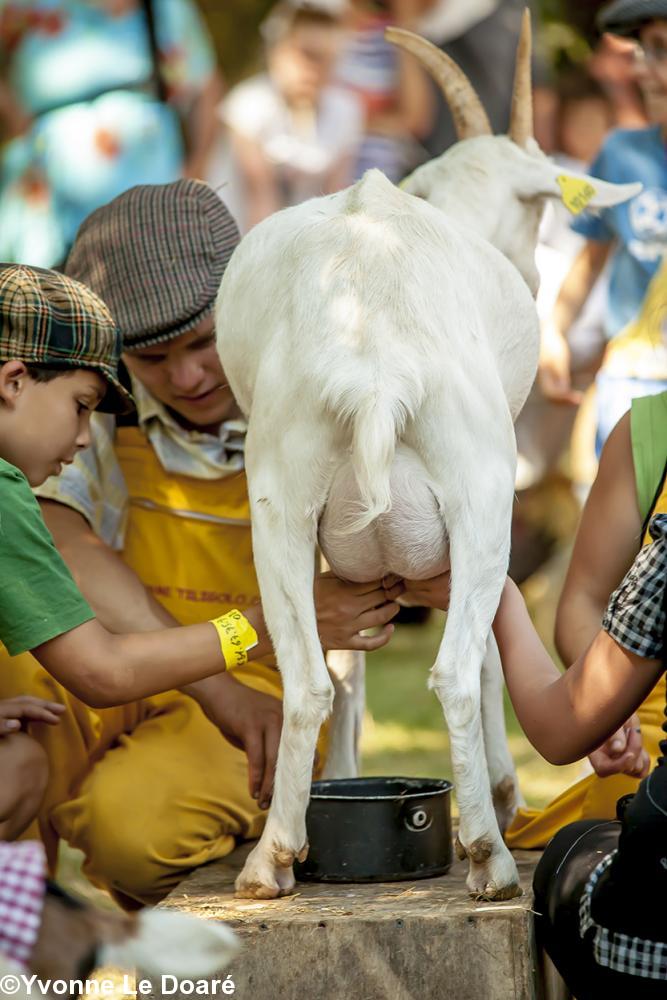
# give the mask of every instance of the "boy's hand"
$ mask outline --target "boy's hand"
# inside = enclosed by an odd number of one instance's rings
[[[0,737],[5,736],[25,728],[29,722],[44,722],[52,725],[57,724],[65,710],[65,705],[31,696],[19,696],[14,698],[0,701]]]
[[[650,764],[650,759],[643,747],[638,715],[634,714],[628,721],[599,748],[589,755],[589,760],[596,774],[602,778],[615,774],[623,773],[633,777],[641,778],[647,774]]]
[[[252,689],[238,681],[228,673],[216,675],[184,689],[196,699],[209,719],[232,745],[244,751],[248,759],[248,778],[250,795],[257,800],[262,808],[268,808],[272,793],[275,768],[282,725],[282,704],[277,698]]]
[[[319,637],[324,649],[350,649],[371,651],[382,647],[388,642],[395,627],[389,623],[400,610],[396,600],[404,591],[403,582],[394,577],[362,584],[344,581],[328,572],[315,577],[314,594]],[[375,627],[381,628],[375,636],[361,636],[359,632]]]
[[[418,581],[404,580],[405,590],[399,601],[402,605],[434,608],[446,611],[449,605],[451,576],[450,571],[447,571],[431,579]]]

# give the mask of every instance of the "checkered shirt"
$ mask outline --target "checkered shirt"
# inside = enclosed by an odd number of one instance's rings
[[[667,584],[667,514],[657,514],[652,517],[649,526],[649,532],[653,541],[642,548],[622,582],[610,599],[602,621],[602,628],[624,648],[644,658],[659,659],[664,656],[664,634],[666,621],[665,606],[665,592]]]
[[[22,968],[26,968],[39,932],[45,888],[46,870],[45,854],[42,844],[36,841],[24,841],[16,843],[0,843],[0,953]]]
[[[667,943],[634,937],[621,932],[611,930],[596,923],[591,916],[591,901],[594,890],[601,876],[610,866],[617,852],[616,850],[604,857],[590,875],[583,892],[579,905],[580,928],[580,937],[584,937],[589,930],[594,929],[593,942],[593,955],[597,964],[613,971],[645,979],[660,980],[667,980]]]

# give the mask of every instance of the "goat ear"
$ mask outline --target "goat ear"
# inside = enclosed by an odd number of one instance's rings
[[[574,216],[585,210],[592,210],[615,206],[633,198],[641,192],[643,186],[640,182],[617,184],[607,182],[583,173],[569,171],[555,164],[549,164],[551,176],[545,190],[541,192],[544,196],[560,199]]]

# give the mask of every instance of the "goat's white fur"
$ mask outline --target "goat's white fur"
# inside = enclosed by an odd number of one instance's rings
[[[327,653],[327,666],[334,688],[334,702],[329,724],[326,758],[322,770],[322,780],[356,777],[360,770],[360,740],[365,708],[365,655],[362,651],[348,650],[332,650]]]
[[[226,969],[228,963],[240,948],[239,939],[230,928],[221,923],[163,909],[144,909],[137,917],[135,933],[113,943],[104,943],[98,950],[98,965],[126,969],[137,968],[154,979],[167,974],[184,979],[205,978]]]
[[[495,787],[513,773],[507,750],[497,746],[503,732],[497,658],[489,635],[507,570],[516,456],[513,424],[536,374],[539,332],[533,298],[536,282],[533,254],[543,197],[560,197],[555,168],[533,143],[523,150],[506,138],[481,136],[461,142],[442,157],[417,171],[400,191],[374,170],[348,190],[280,212],[250,231],[236,251],[223,279],[217,305],[218,348],[229,382],[249,422],[246,452],[255,559],[266,618],[284,681],[284,719],[272,805],[264,832],[236,883],[239,894],[270,898],[293,888],[292,861],[306,852],[305,817],[316,736],[330,709],[334,690],[319,645],[312,597],[314,556],[320,519],[340,476],[357,485],[332,526],[324,519],[323,548],[332,565],[341,570],[354,552],[347,543],[365,536],[375,561],[365,579],[404,569],[408,552],[396,527],[382,536],[381,520],[410,507],[412,494],[395,496],[396,464],[406,458],[423,471],[416,486],[428,500],[431,537],[420,544],[431,555],[449,544],[452,584],[448,626],[430,678],[447,718],[460,815],[460,840],[472,863],[468,883],[471,893],[503,899],[519,891],[516,866],[500,835],[493,810],[489,770]],[[638,190],[595,183],[604,199],[624,200]],[[487,642],[490,646],[484,670],[486,742],[482,729],[481,682]],[[432,568],[411,563],[414,577],[431,575]]]

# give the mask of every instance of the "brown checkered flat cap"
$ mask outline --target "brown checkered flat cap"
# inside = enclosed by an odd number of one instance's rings
[[[121,413],[133,409],[132,397],[118,380],[118,366],[121,349],[120,335],[109,311],[101,299],[82,284],[54,271],[14,264],[0,263],[0,362],[16,359],[31,364],[67,369],[91,369],[98,372],[107,382],[107,391],[98,408],[102,412]]]
[[[224,204],[210,186],[200,181],[183,179],[169,184],[136,186],[90,214],[80,227],[65,267],[66,273],[89,286],[106,302],[120,329],[124,349],[131,352],[191,331],[212,310],[224,271],[240,238],[236,223]]]

